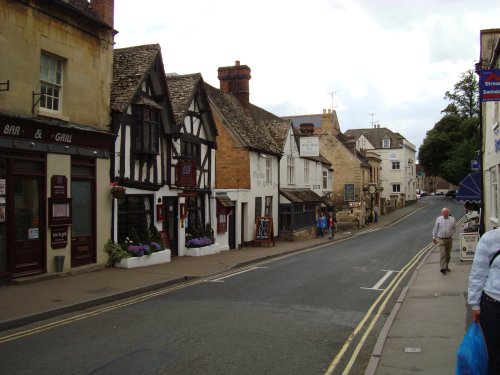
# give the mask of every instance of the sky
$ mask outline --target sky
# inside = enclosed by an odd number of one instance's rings
[[[444,98],[445,91],[451,91],[463,72],[473,68],[479,57],[479,36],[482,29],[500,28],[500,1],[496,0],[268,0],[188,0],[176,1],[154,0],[115,0],[115,48],[160,43],[166,73],[182,74],[201,73],[206,83],[218,88],[217,68],[234,65],[237,60],[251,68],[250,93],[251,103],[279,116],[319,114],[325,109],[335,109],[342,133],[349,129],[370,128],[377,124],[399,133],[419,148],[427,133],[442,116],[441,110],[449,103]]]

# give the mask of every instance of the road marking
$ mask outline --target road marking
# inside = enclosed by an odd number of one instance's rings
[[[375,315],[360,340],[342,374],[348,374],[356,359],[369,334],[378,320],[383,311],[383,310],[398,286],[412,267],[431,249],[435,246],[431,243],[420,251],[407,263],[390,283],[387,289],[383,291],[370,307],[365,315],[347,339],[344,344],[331,363],[324,375],[331,375],[339,364],[342,358],[347,351],[354,339],[363,328],[378,304],[384,299],[384,300],[380,305]]]
[[[232,274],[221,277],[215,279],[207,280],[204,281],[208,282],[224,282],[223,280],[227,278],[228,278],[241,274],[251,271],[253,271],[257,269],[267,268],[269,267],[253,267],[248,269],[233,273]]]
[[[361,289],[370,290],[375,290],[380,291],[385,290],[379,288],[393,273],[397,273],[400,271],[386,270],[381,270],[383,271],[387,272],[386,273],[374,286],[370,288],[366,287],[360,287]]]

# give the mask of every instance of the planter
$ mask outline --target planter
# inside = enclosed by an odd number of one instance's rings
[[[125,189],[116,189],[111,192],[111,195],[116,199],[123,199],[125,196]]]
[[[123,259],[120,261],[115,263],[114,266],[117,268],[132,268],[149,266],[163,263],[170,262],[171,258],[171,251],[168,249],[153,253],[150,255],[145,255],[141,257],[132,257]]]
[[[216,254],[222,251],[229,250],[229,246],[221,246],[220,244],[216,243],[209,246],[201,247],[186,247],[184,252],[186,256],[202,256]]]

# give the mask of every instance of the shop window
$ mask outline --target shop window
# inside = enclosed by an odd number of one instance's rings
[[[188,232],[193,233],[200,230],[204,229],[206,224],[205,221],[205,214],[204,216],[205,208],[203,195],[199,195],[192,197],[186,197],[186,202],[188,225]]]
[[[273,215],[272,208],[272,200],[273,202],[272,196],[268,196],[266,197],[265,198],[265,216],[271,216]]]
[[[153,195],[127,195],[124,198],[119,200],[118,207],[118,242],[123,243],[127,237],[129,237],[132,230],[135,230],[138,235],[146,244],[147,238],[141,238],[147,236],[153,223],[154,212],[153,199]]]
[[[41,54],[40,71],[40,91],[41,95],[40,100],[40,108],[56,112],[61,112],[63,81],[63,60],[47,54],[43,53]]]
[[[256,197],[255,200],[255,219],[256,221],[258,216],[259,218],[262,214],[262,197]]]

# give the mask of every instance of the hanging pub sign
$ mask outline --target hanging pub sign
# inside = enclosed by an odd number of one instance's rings
[[[480,91],[480,101],[500,101],[500,69],[491,69],[487,70],[480,71],[479,87]]]
[[[177,186],[189,188],[190,187],[196,187],[196,160],[179,160],[176,166],[176,184]]]

